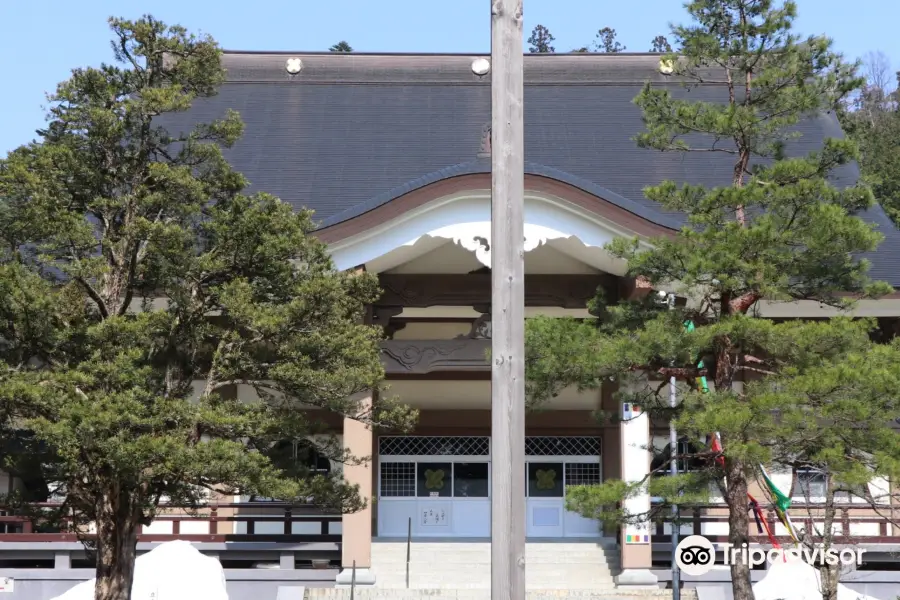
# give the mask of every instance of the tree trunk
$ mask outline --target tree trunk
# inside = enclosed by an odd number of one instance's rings
[[[97,517],[96,582],[94,600],[130,600],[134,574],[137,534],[139,523],[139,513],[132,508],[128,494],[121,494],[117,497],[104,498]]]
[[[818,567],[821,580],[821,590],[823,600],[837,600],[837,589],[841,571],[841,564],[832,565],[824,564]]]
[[[837,510],[835,506],[835,486],[833,477],[830,473],[826,477],[826,497],[822,543],[820,547],[823,554],[833,547],[834,541],[833,526]],[[818,567],[821,580],[821,591],[823,600],[837,600],[837,587],[840,576],[841,568],[840,564],[830,565],[823,561]],[[814,549],[815,540],[814,536],[811,542]]]
[[[730,545],[726,552],[732,549],[739,551],[745,548],[749,548],[749,519],[747,507],[748,501],[748,486],[743,467],[740,461],[726,458],[725,474],[727,478],[726,501],[729,508],[728,526],[729,525],[728,541]],[[729,563],[732,583],[733,600],[754,600],[751,581],[751,573],[749,561],[741,560],[739,553],[737,560],[731,560],[730,556],[726,557]]]

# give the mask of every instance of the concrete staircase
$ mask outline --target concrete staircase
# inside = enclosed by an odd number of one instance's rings
[[[531,590],[582,590],[596,593],[616,590],[613,577],[619,570],[619,553],[613,540],[557,542],[529,542],[526,547],[526,589]],[[412,544],[409,577],[409,590],[489,590],[491,567],[490,543],[485,541],[466,542],[462,541],[442,542],[417,541]],[[376,587],[398,591],[406,589],[406,542],[374,542],[372,546],[372,566],[376,579]]]

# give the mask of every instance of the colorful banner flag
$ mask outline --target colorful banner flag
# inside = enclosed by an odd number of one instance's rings
[[[782,511],[787,511],[791,505],[791,499],[778,488],[770,478],[763,465],[759,465],[762,475],[767,487],[771,493],[774,499],[774,504]]]

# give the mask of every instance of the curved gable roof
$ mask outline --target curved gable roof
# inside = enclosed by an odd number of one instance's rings
[[[478,159],[484,127],[490,120],[490,77],[477,77],[469,68],[475,55],[393,55],[227,52],[223,60],[229,77],[217,96],[196,102],[190,111],[166,119],[175,130],[222,116],[227,109],[238,110],[246,125],[244,138],[225,153],[230,162],[250,180],[250,190],[271,192],[295,206],[313,209],[322,226],[331,226],[364,213],[422,187],[451,177],[489,172],[489,160]],[[722,100],[722,86],[702,85],[687,90],[657,71],[659,55],[609,54],[525,55],[525,148],[528,173],[561,181],[605,200],[649,222],[667,228],[679,228],[685,215],[668,211],[643,196],[644,187],[668,180],[711,186],[729,183],[732,171],[731,156],[721,153],[665,153],[638,148],[632,138],[643,129],[641,112],[632,102],[646,80],[671,89],[672,93],[712,102]],[[873,261],[872,275],[900,286],[900,234],[878,207],[862,215],[885,234],[887,239]],[[822,115],[796,127],[802,137],[790,143],[789,153],[802,155],[821,146],[823,138],[843,135],[834,115]],[[853,183],[859,173],[850,165],[834,173],[837,185]],[[284,69],[287,58],[300,57],[304,66],[296,76]]]
[[[437,183],[461,176],[479,174],[487,174],[491,172],[491,164],[489,159],[480,159],[442,169],[411,181],[322,221],[319,227],[326,228],[360,216],[407,194]],[[604,200],[649,222],[667,229],[676,230],[681,226],[680,221],[650,208],[642,204],[621,196],[595,183],[548,166],[526,161],[525,166],[525,174],[543,177],[566,184],[593,196],[600,200]]]

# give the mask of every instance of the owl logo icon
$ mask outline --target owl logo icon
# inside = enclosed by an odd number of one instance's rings
[[[699,576],[709,572],[712,568],[715,562],[715,549],[712,543],[706,537],[694,535],[687,537],[680,542],[676,549],[676,563],[681,571],[692,576]]]

